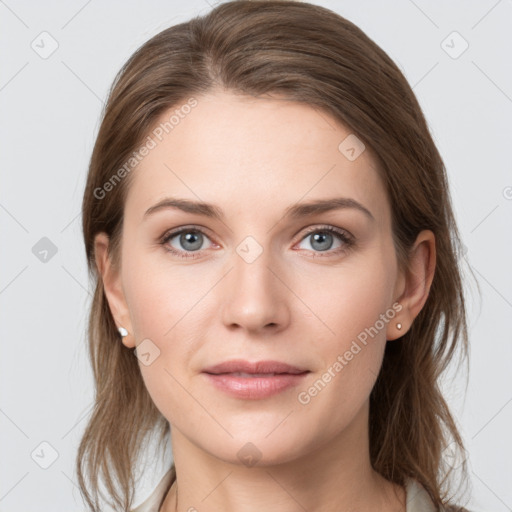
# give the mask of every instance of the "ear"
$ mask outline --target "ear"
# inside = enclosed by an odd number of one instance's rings
[[[122,327],[128,330],[128,335],[122,338],[123,344],[129,348],[135,348],[135,340],[131,323],[129,313],[122,286],[120,270],[113,267],[111,260],[108,254],[109,238],[107,234],[102,232],[95,236],[94,245],[95,262],[101,279],[103,283],[104,292],[108,302],[110,310],[115,321],[117,328]]]
[[[397,313],[394,318],[393,322],[388,324],[387,340],[391,340],[396,339],[404,335],[410,328],[414,320],[423,307],[427,299],[434,275],[436,262],[436,255],[435,236],[431,230],[424,230],[419,233],[415,242],[410,252],[408,268],[400,276],[400,296],[395,300],[401,305],[401,309]],[[396,328],[397,323],[402,325],[401,329]]]

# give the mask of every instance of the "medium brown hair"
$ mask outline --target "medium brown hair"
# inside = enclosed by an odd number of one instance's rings
[[[467,362],[468,336],[461,267],[462,247],[451,204],[444,164],[434,143],[418,101],[402,73],[386,53],[353,23],[325,8],[300,1],[243,1],[222,3],[207,14],[166,29],[147,41],[125,63],[112,84],[90,161],[82,207],[84,240],[90,276],[95,286],[88,327],[88,342],[95,383],[95,406],[79,447],[76,467],[80,489],[91,510],[100,510],[101,481],[118,510],[129,510],[134,497],[134,466],[149,434],[157,430],[163,443],[170,427],[147,393],[135,354],[121,343],[95,263],[94,238],[100,231],[109,235],[109,256],[116,267],[120,266],[120,244],[125,200],[134,172],[113,183],[113,177],[143,142],[161,114],[191,98],[221,88],[233,93],[256,96],[273,94],[310,105],[351,129],[375,156],[391,207],[393,238],[400,268],[407,269],[408,253],[421,229],[433,230],[436,241],[436,267],[428,299],[406,334],[387,344],[381,371],[371,393],[369,427],[371,464],[376,471],[391,481],[403,486],[409,476],[419,480],[437,506],[451,505],[453,497],[447,484],[452,468],[442,455],[446,447],[463,455],[463,442],[439,386],[439,378],[458,350]],[[462,457],[463,476],[467,478],[466,462]]]

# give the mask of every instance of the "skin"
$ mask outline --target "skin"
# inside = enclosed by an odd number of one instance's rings
[[[134,181],[126,198],[121,270],[114,270],[107,255],[108,239],[103,232],[95,237],[96,261],[115,322],[129,331],[122,343],[132,349],[147,338],[161,353],[148,365],[138,364],[150,397],[170,424],[178,483],[169,490],[161,510],[248,512],[266,510],[292,511],[405,511],[405,490],[382,478],[370,465],[368,438],[369,396],[381,366],[385,344],[405,334],[427,299],[435,264],[435,242],[433,232],[421,231],[411,252],[409,272],[400,272],[392,239],[390,205],[369,147],[352,162],[337,147],[352,132],[313,107],[277,97],[255,98],[216,90],[198,98],[198,104],[134,169]],[[311,370],[299,387],[259,400],[234,398],[213,387],[201,372],[207,366],[234,358],[282,361]],[[402,308],[306,406],[296,396],[318,380],[365,328],[369,328],[398,301]],[[372,213],[373,220],[352,207],[294,220],[284,219],[285,208],[296,203],[343,196],[358,201]],[[198,258],[182,259],[166,251],[159,241],[171,229],[193,225],[204,232]],[[223,221],[171,208],[142,219],[147,209],[168,196],[213,203],[225,212]],[[356,243],[350,247],[333,235],[318,246],[306,228],[332,225],[350,233]],[[250,264],[237,253],[236,248],[250,234],[264,251]],[[255,466],[246,466],[236,454],[250,441],[262,456]],[[195,252],[177,235],[166,245],[184,253]]]

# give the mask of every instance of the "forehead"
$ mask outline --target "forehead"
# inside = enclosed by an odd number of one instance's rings
[[[216,204],[236,215],[252,214],[265,212],[279,214],[289,205],[300,201],[340,197],[349,197],[363,204],[378,218],[385,220],[389,214],[385,191],[370,149],[364,148],[352,132],[324,112],[311,106],[279,97],[257,98],[222,92],[195,97],[196,102],[194,107],[180,109],[186,102],[174,106],[160,116],[149,134],[154,146],[133,170],[133,180],[127,197],[126,214],[139,223],[148,208],[166,196],[176,196]]]

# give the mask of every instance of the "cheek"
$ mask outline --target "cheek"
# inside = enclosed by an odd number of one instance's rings
[[[392,259],[386,258],[385,254],[374,252],[359,258],[355,257],[337,268],[324,272],[317,271],[315,275],[302,272],[295,284],[295,291],[308,307],[301,307],[308,326],[318,331],[331,349],[341,350],[361,334],[360,338],[364,338],[364,334],[370,328],[374,338],[385,339],[385,327],[379,319],[390,309],[393,289],[394,272]],[[375,324],[380,334],[375,335]]]
[[[209,279],[191,279],[191,273],[159,263],[148,265],[149,257],[138,257],[132,252],[124,261],[124,288],[137,347],[137,353],[140,354],[139,367],[147,390],[156,406],[167,419],[172,422],[183,413],[183,407],[190,407],[190,397],[181,384],[187,387],[188,371],[193,354],[199,350],[198,344],[206,321],[200,300],[212,286]],[[144,357],[144,353],[149,353],[148,358]]]
[[[305,392],[299,402],[322,416],[328,410],[333,421],[332,428],[338,426],[356,413],[368,397],[379,373],[386,342],[386,332],[388,324],[393,321],[395,312],[391,305],[393,277],[393,261],[381,253],[376,253],[344,267],[324,281],[320,282],[304,301],[308,303],[322,321],[310,314],[305,328],[323,333],[317,339],[315,350],[324,364],[324,368],[308,380],[307,386],[300,390]]]
[[[207,281],[189,271],[185,271],[177,265],[174,266],[166,260],[163,249],[157,249],[154,253],[148,254],[132,252],[126,255],[126,260],[124,281],[126,282],[125,292],[134,331],[138,339],[151,338],[158,344],[175,336],[174,332],[179,329],[188,314],[207,291]]]

